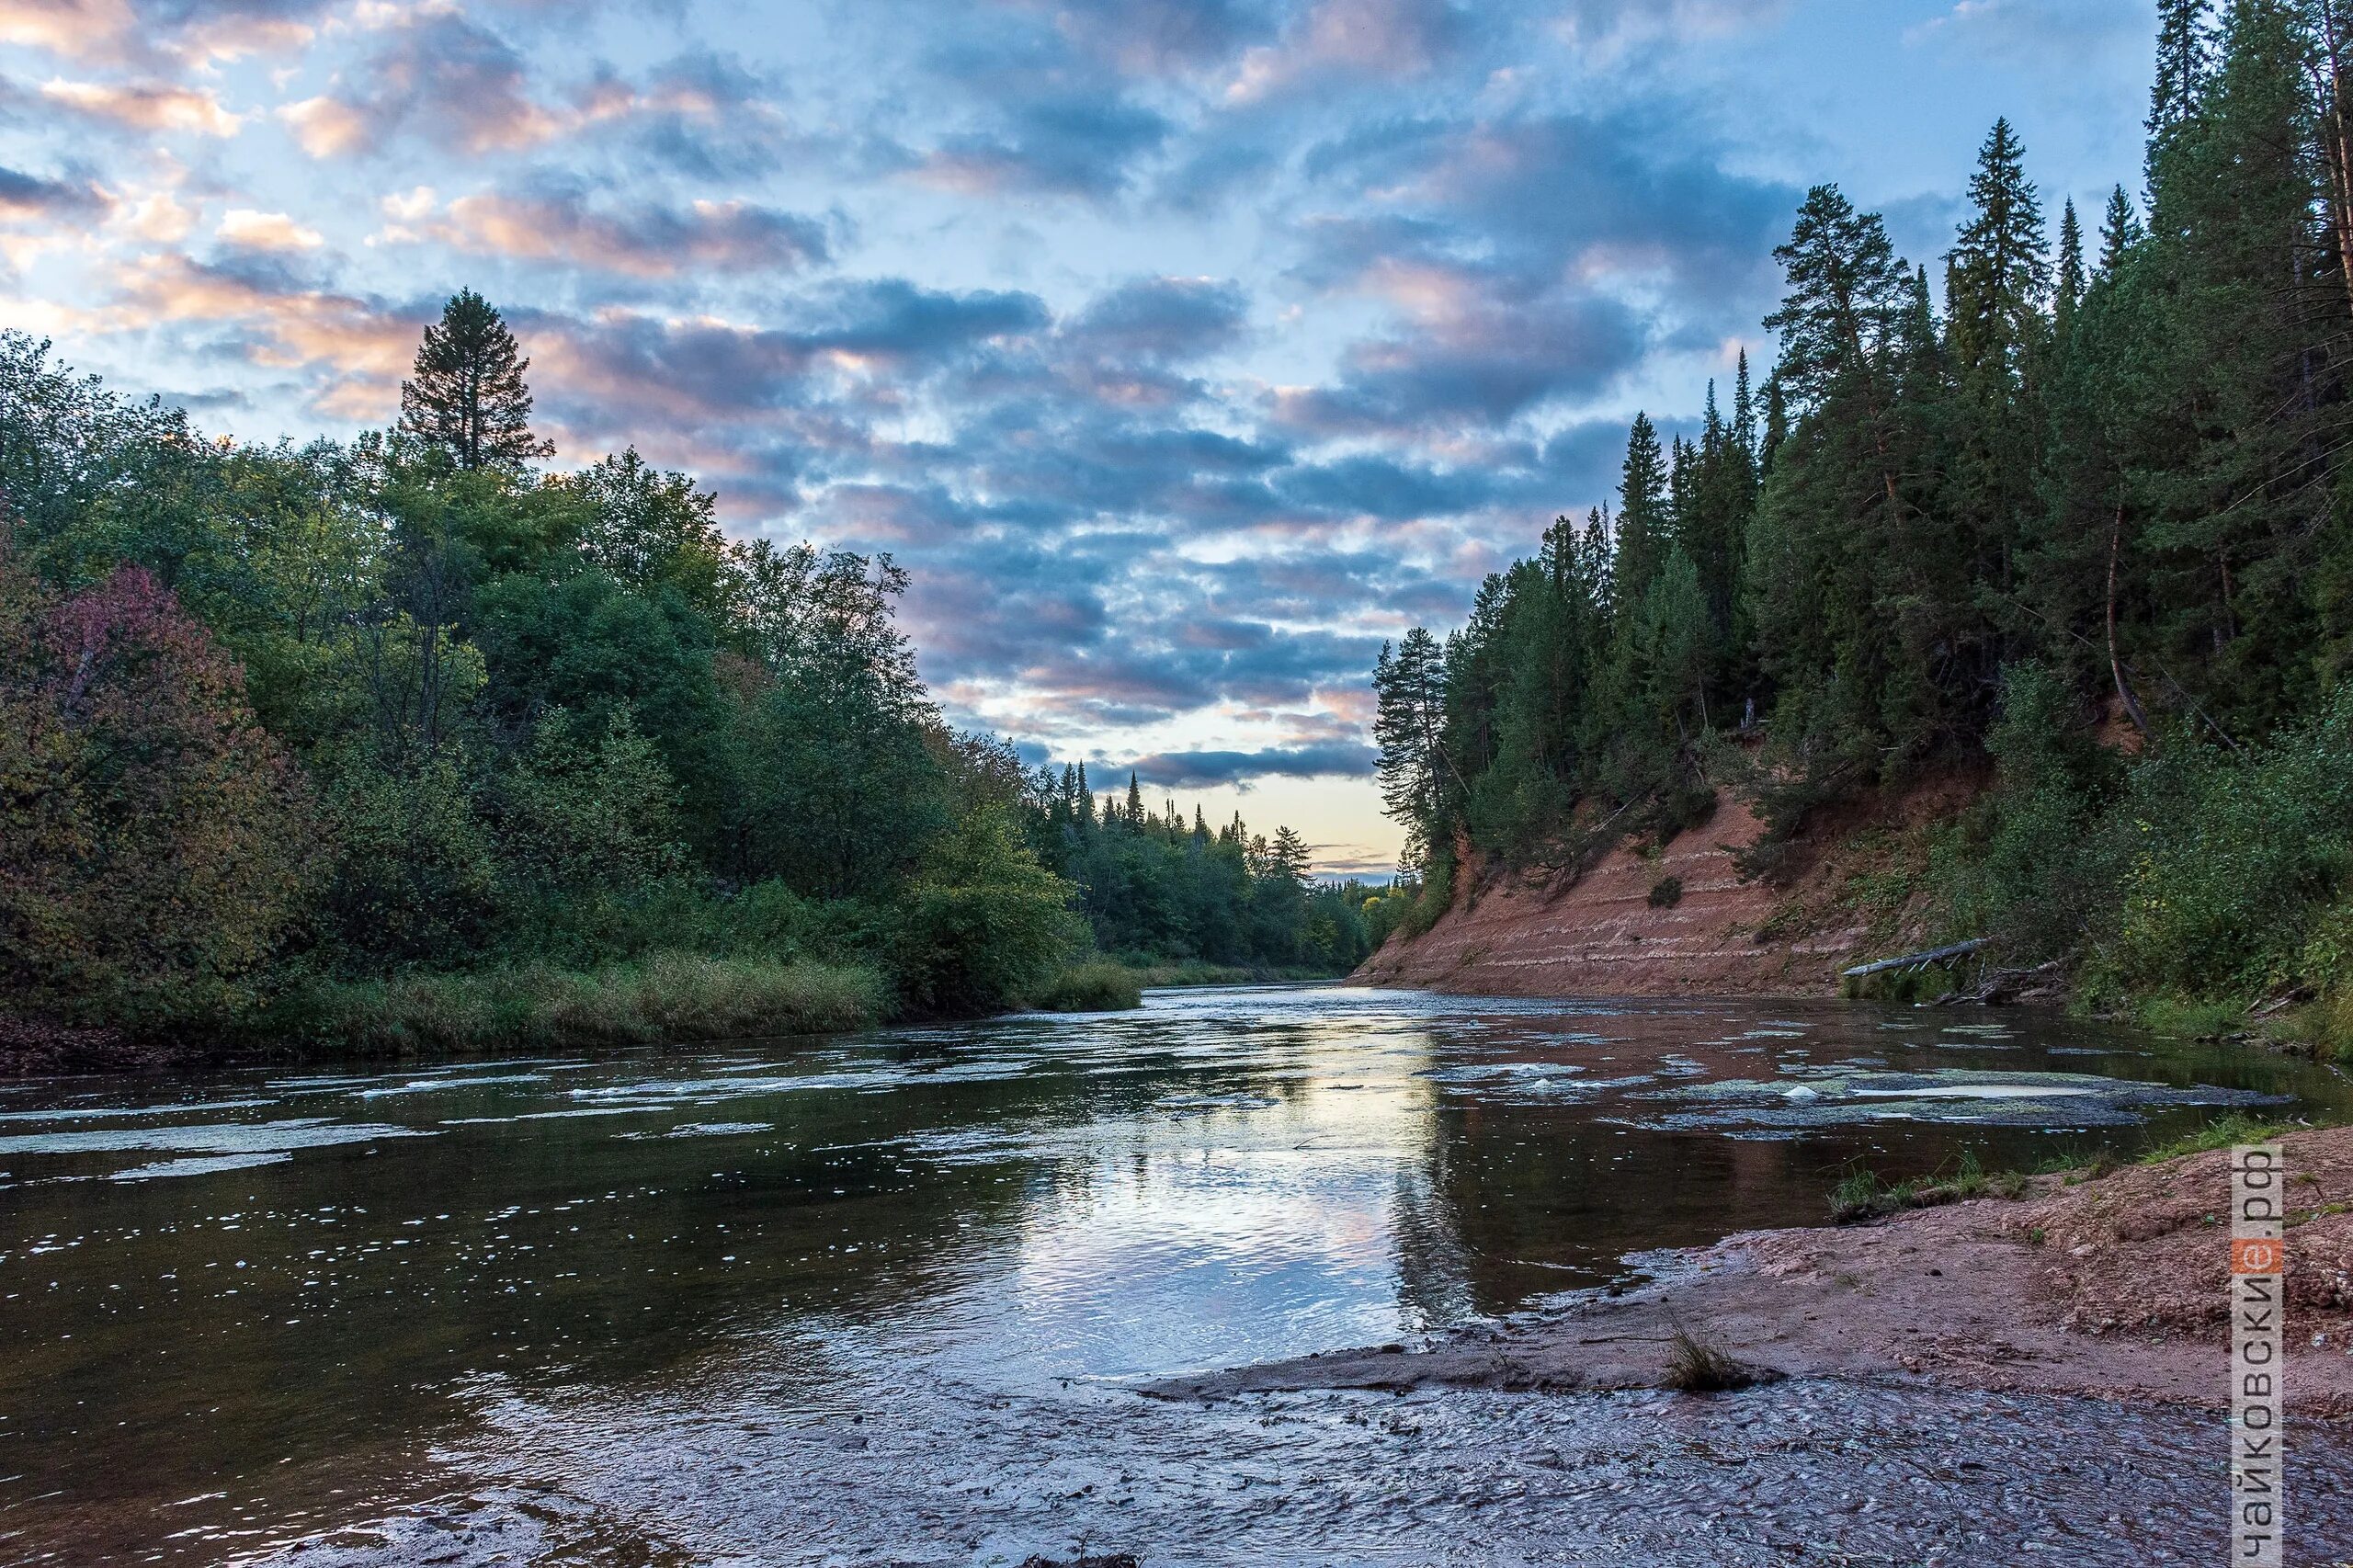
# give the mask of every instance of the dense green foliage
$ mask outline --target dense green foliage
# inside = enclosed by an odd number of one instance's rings
[[[2096,990],[2198,996],[2353,982],[2353,798],[2343,781],[2353,720],[2353,194],[2342,7],[2333,0],[2170,0],[2164,9],[2143,199],[2112,196],[2093,256],[2071,203],[2052,236],[2015,131],[1998,122],[1986,139],[1940,282],[1895,255],[1882,223],[1826,184],[1809,191],[1784,246],[1778,361],[1756,394],[1742,362],[1727,417],[1712,396],[1691,438],[1634,422],[1615,515],[1554,524],[1533,558],[1487,580],[1466,626],[1442,641],[1418,630],[1384,653],[1376,675],[1384,790],[1438,896],[1466,848],[1515,867],[1562,863],[1629,829],[1674,834],[1734,778],[1757,790],[1772,830],[1751,867],[1769,873],[1775,844],[1820,801],[1991,759],[1997,784],[1938,848],[1938,882],[1955,934],[1988,934],[2009,959],[2072,958]]]
[[[468,292],[427,332],[398,428],[349,442],[249,448],[200,436],[178,410],[129,402],[57,365],[44,343],[0,335],[0,1017],[155,1029],[240,1019],[258,1032],[319,1034],[395,1050],[839,1027],[892,1012],[964,1016],[1105,989],[1060,976],[1100,941],[1124,953],[1346,966],[1365,949],[1354,900],[1310,889],[1297,837],[1180,845],[1142,820],[1046,800],[1004,742],[951,732],[926,693],[892,608],[908,579],[890,560],[729,539],[708,492],[626,451],[574,473],[538,473],[523,360],[497,312]]]

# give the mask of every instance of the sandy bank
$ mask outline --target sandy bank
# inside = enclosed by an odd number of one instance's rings
[[[2045,1176],[2021,1199],[1991,1199],[1906,1213],[1869,1225],[1746,1233],[1705,1249],[1656,1256],[1654,1280],[1619,1294],[1589,1293],[1514,1324],[1453,1336],[1416,1353],[1392,1347],[1352,1351],[1166,1381],[1149,1391],[1162,1396],[1211,1398],[1289,1389],[1447,1386],[1563,1391],[1664,1386],[1677,1324],[1765,1376],[1917,1380],[1972,1389],[2100,1396],[2216,1405],[2225,1403],[2226,1153],[2212,1152],[2075,1182]],[[2291,1184],[2288,1386],[2291,1409],[2353,1416],[2353,1128],[2295,1132],[2285,1141]]]

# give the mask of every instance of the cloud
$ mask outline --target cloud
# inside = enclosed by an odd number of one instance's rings
[[[1182,361],[1231,346],[1240,338],[1247,318],[1248,296],[1236,282],[1205,278],[1156,278],[1130,281],[1103,293],[1083,309],[1064,328],[1065,339],[1096,353],[1163,361]]]
[[[540,359],[544,403],[585,426],[620,430],[630,424],[697,430],[715,421],[760,419],[770,441],[779,434],[778,415],[807,410],[812,419],[797,432],[803,437],[865,449],[870,444],[861,424],[833,419],[825,405],[829,393],[881,375],[906,388],[1002,340],[1043,331],[1051,317],[1035,296],[990,290],[954,292],[926,290],[901,279],[884,278],[823,288],[797,301],[793,326],[756,326],[708,319],[671,319],[638,312],[610,312],[587,320],[542,312],[509,312],[517,321],[536,324],[546,335]]]
[[[449,204],[446,220],[429,226],[425,233],[459,250],[609,271],[641,278],[665,278],[686,271],[790,271],[824,261],[830,251],[824,225],[804,217],[743,201],[696,201],[684,208],[642,205],[601,212],[591,209],[580,191],[552,188],[517,193],[488,192],[461,198]],[[416,199],[403,200],[397,216],[413,213]]]
[[[375,139],[376,129],[369,117],[358,108],[323,95],[283,105],[276,113],[289,127],[301,149],[313,158],[323,159],[339,156],[359,150]]]
[[[544,98],[534,93],[529,62],[506,39],[453,10],[424,9],[396,13],[381,30],[385,40],[355,64],[336,90],[286,105],[278,111],[307,154],[319,159],[380,151],[395,136],[410,133],[444,151],[476,155],[529,150],[595,126],[650,114],[699,116],[715,112],[710,81],[669,72],[642,92],[610,75],[595,76],[565,96]]]
[[[1150,754],[1121,763],[1097,762],[1089,770],[1097,782],[1123,771],[1132,771],[1142,783],[1160,788],[1195,788],[1232,784],[1255,778],[1278,777],[1293,778],[1364,777],[1372,771],[1378,754],[1362,744],[1326,744],[1252,751],[1195,751]]]
[[[113,53],[136,23],[129,0],[0,0],[0,43],[39,48],[76,59],[97,57]]]
[[[235,135],[242,122],[241,117],[226,110],[211,94],[192,88],[160,83],[107,84],[52,79],[40,88],[42,98],[77,113],[127,129],[155,132],[182,132],[223,138]]]
[[[1277,388],[1271,397],[1274,416],[1290,428],[1326,435],[1492,431],[1549,405],[1592,401],[1675,334],[1721,337],[1753,321],[1771,285],[1769,243],[1795,197],[1779,184],[1728,173],[1640,119],[1560,113],[1506,118],[1392,119],[1358,128],[1309,150],[1303,169],[1332,210],[1301,224],[1305,253],[1293,276],[1318,293],[1370,299],[1386,306],[1392,324],[1349,346],[1335,382]]]
[[[1053,29],[1083,53],[1127,75],[1154,77],[1175,76],[1208,69],[1227,61],[1245,44],[1272,36],[1275,25],[1263,7],[1224,0],[1016,0],[1011,8],[1050,17]]]
[[[1975,57],[2015,67],[2078,75],[2088,55],[2128,51],[2137,60],[2144,44],[2149,23],[2138,7],[2119,6],[2110,0],[2037,0],[2030,6],[2017,0],[1957,0],[1947,12],[1915,25],[1904,34],[1906,44],[1946,44]]]
[[[108,331],[127,332],[166,324],[197,324],[223,331],[222,347],[236,358],[275,371],[301,371],[316,389],[313,401],[331,416],[376,424],[386,417],[391,391],[408,366],[427,312],[306,285],[281,271],[276,258],[261,254],[225,263],[199,264],[173,252],[146,256],[115,274],[113,302],[100,317]]]
[[[1621,66],[1628,57],[1706,38],[1722,37],[1763,25],[1787,12],[1787,0],[1647,0],[1642,5],[1628,5],[1620,0],[1567,0],[1553,22],[1562,39],[1591,67]]]
[[[1249,50],[1224,92],[1229,103],[1250,104],[1275,97],[1301,83],[1334,74],[1393,79],[1427,74],[1452,54],[1470,31],[1468,16],[1440,0],[1316,0],[1290,35],[1278,43]]]
[[[225,211],[215,233],[226,243],[249,249],[285,252],[298,252],[319,247],[324,241],[317,231],[302,226],[285,214],[239,208]]]
[[[1173,130],[1170,122],[1154,111],[1123,102],[1088,97],[1069,97],[1012,106],[988,129],[949,136],[917,162],[913,173],[926,185],[968,195],[1026,192],[1100,199],[1116,195],[1128,185],[1135,161],[1163,145]]]
[[[54,222],[71,219],[85,219],[107,210],[109,204],[105,195],[91,182],[47,178],[0,165],[0,222]]]

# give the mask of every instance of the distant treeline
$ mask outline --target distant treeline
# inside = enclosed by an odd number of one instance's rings
[[[1296,837],[1210,845],[1171,871],[1128,844],[1157,843],[1141,820],[1063,822],[1005,741],[951,731],[926,695],[892,611],[907,576],[888,559],[730,539],[707,491],[627,451],[574,472],[543,472],[517,347],[494,310],[468,291],[426,333],[396,428],[350,441],[252,447],[202,436],[178,409],[126,400],[57,364],[43,342],[0,334],[0,1018],[147,1033],[206,1023],[344,1034],[391,1047],[776,1029],[890,1014],[972,1015],[1020,1004],[1099,940],[1123,953],[1339,966],[1362,948],[1352,909],[1308,888]],[[496,985],[448,980],[497,971]]]
[[[1768,874],[1785,839],[1816,805],[1992,758],[1997,788],[1938,846],[1936,884],[1948,921],[2021,959],[2071,956],[2092,985],[2199,996],[2336,984],[2353,941],[2332,938],[2353,852],[2344,785],[2315,782],[2347,744],[2353,641],[2353,131],[2344,6],[2304,0],[2164,0],[2142,199],[2117,188],[2090,236],[2069,202],[2052,231],[2013,128],[1998,121],[1982,146],[1964,219],[1938,274],[1897,257],[1881,221],[1826,184],[1808,192],[1784,246],[1778,361],[1757,385],[1741,360],[1726,409],[1713,392],[1692,438],[1633,422],[1616,510],[1555,522],[1532,557],[1485,581],[1468,625],[1440,640],[1419,629],[1383,653],[1376,676],[1385,798],[1431,878],[1422,921],[1448,896],[1461,846],[1513,867],[1570,863],[1602,838],[1636,831],[1669,836],[1710,810],[1719,784],[1745,781],[1764,801],[1770,830],[1748,869]]]
[[[1036,774],[1027,805],[1031,841],[1046,862],[1078,888],[1078,903],[1103,951],[1142,958],[1197,957],[1219,964],[1345,972],[1370,954],[1392,927],[1382,912],[1384,888],[1358,883],[1319,884],[1311,880],[1310,848],[1294,830],[1280,826],[1271,839],[1252,835],[1239,815],[1212,832],[1197,806],[1189,824],[1172,800],[1157,812],[1148,810],[1133,774],[1122,801],[1092,794],[1083,764]]]

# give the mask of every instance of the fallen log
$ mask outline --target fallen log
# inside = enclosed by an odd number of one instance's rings
[[[1923,967],[1974,953],[1987,945],[1985,938],[1972,938],[1964,941],[1921,952],[1850,967],[1842,971],[1845,978],[1851,980],[1877,974]]]

